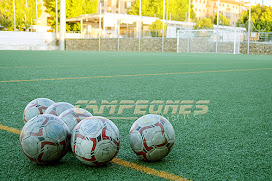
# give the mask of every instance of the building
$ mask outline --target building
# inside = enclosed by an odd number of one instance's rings
[[[119,13],[119,9],[120,10],[120,14],[127,14],[125,13],[129,10],[131,10],[131,3],[136,0],[100,0],[98,4],[97,11],[98,13],[100,8],[100,2],[101,4],[101,13],[107,12],[108,13]],[[120,3],[120,8],[119,6]]]
[[[242,1],[228,0],[220,0],[219,5],[219,12],[229,19],[230,19],[230,26],[236,26],[236,23],[238,20],[242,11],[248,9],[246,8],[247,4],[246,3]],[[196,17],[199,19],[205,18],[206,17],[215,16],[216,12],[217,14],[218,0],[194,0],[192,1],[194,12],[196,13]]]
[[[100,34],[102,38],[117,38],[119,33],[119,37],[124,38],[132,38],[139,37],[140,29],[142,33],[141,36],[146,36],[151,35],[151,31],[149,30],[149,26],[159,18],[142,16],[131,15],[125,14],[114,13],[110,13],[104,12],[106,13],[89,14],[79,15],[81,16],[66,19],[67,22],[76,23],[81,23],[81,31],[80,36],[75,34],[66,34],[66,37],[72,38],[72,36],[83,38],[98,38]],[[101,23],[98,22],[101,18]]]

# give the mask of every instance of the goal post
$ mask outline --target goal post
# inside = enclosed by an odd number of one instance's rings
[[[223,29],[217,30],[218,29],[210,30],[206,30],[202,29],[204,30],[178,30],[177,35],[177,52],[180,53],[218,53],[235,54],[239,54],[240,52],[240,44],[241,40],[240,36],[241,32],[236,30],[227,30]]]

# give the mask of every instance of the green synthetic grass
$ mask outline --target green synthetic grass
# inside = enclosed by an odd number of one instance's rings
[[[193,180],[272,180],[272,69],[228,72],[212,72],[192,74],[163,75],[82,79],[66,80],[49,80],[30,82],[0,82],[1,107],[0,112],[0,124],[19,129],[23,127],[24,123],[22,119],[23,110],[30,101],[39,97],[46,97],[58,102],[64,101],[75,105],[78,100],[136,100],[210,100],[209,112],[204,115],[174,116],[166,115],[174,127],[176,135],[176,141],[171,153],[161,161],[152,163],[141,161],[130,148],[128,140],[128,132],[134,120],[113,120],[120,130],[121,136],[121,148],[117,157],[130,162],[165,171]],[[272,68],[272,56],[240,55],[154,53],[85,52],[35,51],[0,51],[0,81],[81,77],[120,75],[149,74],[185,72]],[[38,166],[30,162],[23,154],[19,145],[19,136],[13,133],[0,130],[0,153],[1,157],[0,168],[1,180],[44,180],[48,179],[57,180],[63,179],[90,180],[152,180],[161,178],[143,173],[111,163],[104,167],[94,168],[83,165],[69,152],[58,164],[47,166]],[[132,112],[127,111],[121,116],[134,117]]]

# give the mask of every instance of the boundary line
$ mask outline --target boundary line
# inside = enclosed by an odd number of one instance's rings
[[[40,81],[44,81],[61,80],[69,80],[82,79],[86,79],[103,78],[108,78],[125,77],[133,77],[146,76],[150,76],[167,75],[176,75],[189,74],[193,74],[210,73],[227,72],[232,72],[249,71],[266,70],[272,70],[272,68],[261,68],[257,69],[245,69],[227,70],[223,70],[207,71],[189,72],[183,72],[167,73],[163,73],[145,74],[140,74],[122,75],[117,75],[99,76],[83,77],[57,78],[39,79],[21,80],[16,80],[0,81],[0,83],[15,82],[23,82]]]
[[[126,161],[119,158],[114,158],[111,162],[122,166],[125,167],[133,169],[137,171],[143,172],[144,173],[149,174],[166,179],[170,180],[179,181],[190,181],[186,179],[177,175],[171,173],[165,172],[167,171],[158,170],[144,166],[140,165],[136,163]],[[0,129],[3,130],[14,133],[20,136],[21,130],[6,126],[0,124]]]
[[[144,66],[150,66],[171,65],[216,65],[233,64],[243,64],[256,63],[254,62],[233,62],[215,63],[191,63],[187,62],[189,63],[163,63],[151,64],[153,63],[147,64],[107,64],[103,65],[99,64],[97,65],[93,64],[87,65],[68,65],[50,66],[27,66],[9,67],[0,67],[0,69],[16,69],[33,68],[69,68],[86,67],[97,67],[114,66],[135,66],[139,65]]]

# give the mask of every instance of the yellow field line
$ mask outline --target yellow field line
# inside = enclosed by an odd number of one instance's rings
[[[145,66],[149,66],[156,65],[154,66],[161,65],[197,65],[214,64],[222,65],[227,64],[234,64],[243,63],[247,64],[252,63],[256,63],[254,62],[225,62],[223,63],[166,63],[148,64],[114,64],[96,65],[95,64],[89,65],[69,65],[51,66],[27,66],[9,67],[0,67],[0,69],[13,69],[34,68],[69,68],[84,67],[101,66],[133,66],[138,65]]]
[[[151,168],[140,165],[136,163],[129,162],[118,158],[114,158],[112,161],[112,162],[125,167],[131,168],[135,170],[140,171],[145,173],[154,175],[168,180],[183,181],[189,181],[186,179],[181,177],[161,170],[158,170]]]
[[[119,158],[115,158],[110,162],[112,162],[119,165],[133,169],[137,171],[140,171],[149,174],[166,179],[170,180],[181,181],[189,181],[186,179],[181,177],[161,170],[158,170],[144,166],[139,165],[139,164],[126,161]],[[14,133],[20,135],[21,131],[21,130],[6,126],[0,124],[0,129],[3,130]]]
[[[6,126],[5,126],[1,124],[0,125],[0,129],[3,130],[14,133],[20,135],[21,131],[22,130],[20,130]]]
[[[101,76],[83,77],[79,77],[61,78],[57,78],[39,79],[21,80],[16,80],[0,81],[0,83],[13,82],[23,82],[40,81],[44,81],[61,80],[68,80],[81,79],[85,79],[102,78],[107,78],[124,77],[129,77],[146,76],[150,76],[167,75],[174,75],[189,74],[193,74],[210,73],[227,72],[231,72],[248,71],[265,70],[272,70],[272,68],[261,68],[257,69],[243,69],[229,70],[225,70],[207,71],[189,72],[185,72],[167,73],[163,73],[145,74],[141,74],[123,75],[117,75]]]

